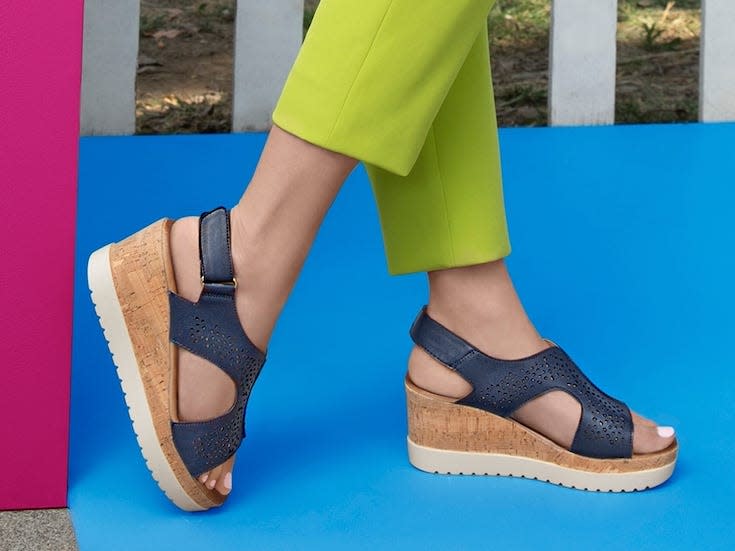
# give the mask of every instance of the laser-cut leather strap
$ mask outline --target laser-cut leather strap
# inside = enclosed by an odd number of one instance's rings
[[[200,256],[203,287],[198,302],[191,302],[169,291],[170,321],[170,338],[171,342],[209,361],[227,373],[235,382],[237,396],[232,408],[222,416],[202,422],[172,422],[173,440],[181,457],[191,474],[196,477],[222,463],[234,454],[245,436],[245,412],[250,393],[265,361],[265,355],[248,338],[239,321],[234,298],[236,284],[232,263],[229,212],[221,207],[200,216]]]
[[[410,333],[415,343],[440,362],[461,375],[472,387],[472,392],[456,403],[478,408],[503,417],[508,417],[524,404],[548,391],[559,390],[569,393],[580,403],[582,414],[571,448],[572,452],[592,458],[628,458],[632,456],[632,442],[633,424],[630,411],[625,404],[607,395],[592,383],[560,347],[553,346],[529,357],[517,360],[501,360],[488,356],[431,318],[423,307],[412,326]]]

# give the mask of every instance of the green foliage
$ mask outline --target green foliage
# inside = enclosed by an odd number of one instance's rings
[[[551,5],[550,0],[498,0],[489,14],[488,21],[488,26],[491,42],[496,45],[507,45],[547,40],[549,32],[549,21]]]
[[[673,50],[677,48],[682,42],[681,38],[677,37],[667,41],[660,40],[665,30],[655,22],[651,23],[647,22],[642,22],[643,36],[643,41],[642,45],[645,50],[652,51]]]
[[[626,10],[639,11],[643,9],[648,9],[659,10],[665,8],[670,0],[618,0],[618,5],[620,10]],[[701,5],[701,0],[675,0],[676,7],[682,9],[698,9]]]
[[[643,22],[642,26],[644,33],[644,39],[643,46],[646,50],[651,51],[657,49],[657,42],[661,35],[663,34],[664,30],[658,27],[658,26],[654,21],[653,23]]]
[[[141,37],[152,34],[154,32],[163,28],[166,23],[166,18],[164,14],[150,15],[142,14],[140,20],[140,27],[139,32]]]
[[[547,89],[531,85],[520,84],[512,86],[503,91],[497,98],[501,100],[504,107],[509,107],[519,105],[545,106],[547,101],[548,94]]]
[[[198,24],[200,32],[207,33],[217,33],[217,24],[221,23],[230,24],[234,22],[235,18],[235,12],[232,6],[228,3],[224,3],[200,2],[195,9],[198,19]]]

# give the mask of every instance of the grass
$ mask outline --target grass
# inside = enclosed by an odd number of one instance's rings
[[[618,17],[618,56],[616,121],[627,123],[668,122],[697,121],[698,105],[699,38],[701,29],[700,0],[620,0]]]
[[[175,94],[171,94],[154,100],[136,102],[136,133],[140,134],[213,133],[227,133],[231,131],[231,96],[219,93],[213,93],[185,99]]]
[[[147,36],[165,27],[166,19],[165,15],[159,14],[152,14],[145,12],[141,13],[139,30],[140,36]]]
[[[548,42],[551,5],[548,0],[497,0],[488,17],[488,29],[492,49],[511,47],[517,47],[521,48],[538,46],[540,41]]]
[[[619,0],[617,25],[618,57],[616,104],[616,121],[623,123],[689,121],[697,119],[698,54],[700,28],[700,0]],[[489,15],[488,26],[499,123],[503,126],[547,125],[548,56],[551,2],[547,0],[498,0]]]
[[[696,120],[698,107],[698,73],[700,21],[700,0],[618,0],[616,122],[627,123],[686,121]],[[538,126],[547,124],[550,0],[497,0],[487,19],[498,120],[501,126]],[[236,9],[234,0],[194,0],[186,4],[178,0],[143,0],[141,14],[141,38],[149,38],[159,30],[180,26],[186,31],[181,38],[148,50],[153,57],[162,57],[185,40],[211,43],[220,53],[231,46],[231,29]],[[226,89],[215,89],[222,104],[208,105],[209,101],[188,105],[149,105],[147,101],[140,105],[142,116],[150,118],[145,125],[145,132],[156,133],[158,127],[167,132],[186,131],[228,131],[230,120],[216,121],[202,130],[201,122],[189,121],[189,117],[228,117],[231,112],[231,93]],[[304,34],[310,27],[320,0],[305,0],[303,22]],[[175,72],[176,60],[166,58],[163,68]],[[152,69],[150,74],[141,74],[139,78],[159,78]],[[170,16],[171,11],[185,12],[177,18]],[[167,96],[176,96],[177,92],[173,87]],[[188,26],[178,20],[185,16]],[[175,115],[176,121],[166,120]]]

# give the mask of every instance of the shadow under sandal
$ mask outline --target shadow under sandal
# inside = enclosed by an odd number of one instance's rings
[[[536,479],[578,489],[615,492],[641,490],[662,484],[672,475],[679,447],[675,440],[666,450],[648,454],[632,454],[633,422],[627,405],[602,392],[585,376],[563,350],[555,345],[527,358],[516,360],[500,360],[486,355],[427,315],[425,306],[411,327],[411,336],[416,344],[437,360],[463,377],[474,388],[470,394],[458,400],[437,395],[418,388],[406,377],[409,434],[408,439],[409,460],[417,468],[434,473],[510,476]],[[553,390],[565,391],[580,403],[582,414],[570,451],[537,432],[510,418],[517,409],[534,398]]]
[[[227,497],[197,481],[197,477],[227,460],[235,453],[245,436],[244,417],[250,392],[265,361],[265,354],[252,344],[240,324],[235,305],[236,282],[231,259],[229,213],[222,207],[201,215],[199,224],[202,291],[196,304],[177,295],[169,245],[172,220],[162,219],[120,242],[103,247],[89,256],[88,279],[93,301],[112,354],[142,453],[154,478],[170,500],[183,510],[198,511],[221,505]],[[237,388],[237,398],[228,412],[214,419],[197,422],[179,422],[176,414],[177,364],[176,346],[186,349],[216,365],[231,377]]]

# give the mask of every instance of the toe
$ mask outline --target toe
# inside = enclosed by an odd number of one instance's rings
[[[656,427],[657,425],[655,422],[634,412],[631,412],[632,417],[635,424],[639,424],[651,427]]]
[[[223,495],[228,495],[232,489],[232,473],[234,465],[234,456],[225,462],[225,463],[221,465],[222,473],[218,479],[215,488],[217,491]]]
[[[206,480],[205,485],[209,490],[214,489],[218,480],[220,476],[224,474],[222,471],[222,465],[220,465],[211,470],[208,475],[207,482]]]
[[[671,427],[648,425],[640,423],[635,423],[634,427],[633,442],[633,449],[634,453],[641,454],[657,452],[666,448],[674,441],[675,435],[675,430]]]
[[[231,492],[232,488],[232,471],[228,471],[219,479],[215,488],[219,493],[223,495],[227,495]]]

